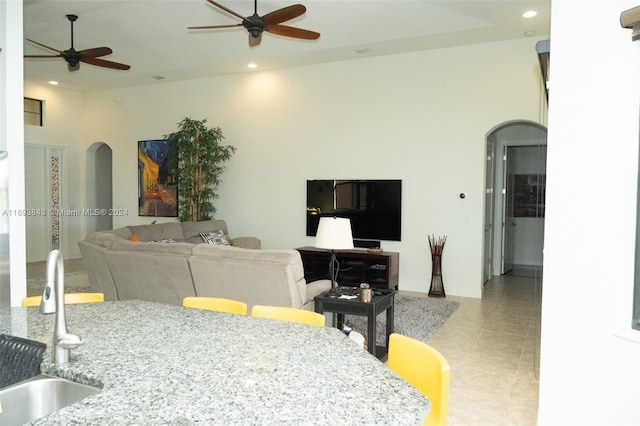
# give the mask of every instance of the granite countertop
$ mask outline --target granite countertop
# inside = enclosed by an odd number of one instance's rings
[[[34,422],[38,425],[168,424],[173,425],[208,424],[350,424],[420,424],[430,408],[429,400],[397,376],[378,360],[335,328],[320,327],[241,316],[141,301],[119,301],[65,306],[69,333],[80,335],[85,343],[71,352],[71,362],[61,366],[51,364],[51,338],[55,316],[39,314],[38,308],[0,308],[0,332],[44,342],[48,345],[41,372],[103,388],[101,392]]]

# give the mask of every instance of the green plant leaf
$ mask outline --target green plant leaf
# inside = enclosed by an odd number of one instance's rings
[[[222,130],[218,127],[206,128],[207,119],[198,121],[187,117],[178,123],[178,131],[165,136],[165,139],[169,140],[169,154],[171,161],[170,165],[176,170],[178,189],[178,208],[180,221],[192,221],[211,220],[216,211],[213,201],[219,197],[216,191],[222,181],[221,176],[225,168],[224,163],[230,160],[232,155],[236,150],[234,146],[221,144],[224,138]]]

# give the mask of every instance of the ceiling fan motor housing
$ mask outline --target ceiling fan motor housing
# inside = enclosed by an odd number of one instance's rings
[[[75,49],[71,48],[71,49],[63,51],[62,54],[63,59],[65,59],[70,66],[74,67],[78,65],[80,61],[80,55]]]
[[[260,36],[263,32],[266,26],[266,22],[261,17],[256,14],[252,15],[252,16],[244,18],[241,24],[248,30],[252,37],[256,38]]]

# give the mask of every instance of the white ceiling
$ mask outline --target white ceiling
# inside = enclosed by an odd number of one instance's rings
[[[65,15],[74,13],[80,17],[74,26],[74,48],[78,50],[106,46],[112,48],[113,54],[102,58],[131,65],[128,71],[111,70],[82,63],[79,71],[69,72],[63,59],[24,59],[25,80],[45,83],[50,80],[57,80],[61,87],[79,90],[88,90],[158,83],[154,76],[164,76],[164,82],[232,73],[250,72],[247,67],[248,62],[256,62],[261,70],[310,64],[519,38],[530,36],[548,37],[550,25],[550,1],[506,0],[497,1],[365,0],[258,0],[259,16],[300,1],[308,11],[298,19],[282,23],[322,33],[316,41],[299,40],[265,33],[259,46],[252,48],[248,47],[248,33],[243,27],[220,30],[186,30],[187,26],[235,24],[238,20],[214,7],[205,0],[24,0],[24,36],[59,50],[70,48],[70,25]],[[216,0],[244,17],[253,14],[253,0]],[[25,41],[24,54],[46,54],[51,53]],[[522,18],[522,13],[530,9],[537,10],[538,16],[531,19]]]

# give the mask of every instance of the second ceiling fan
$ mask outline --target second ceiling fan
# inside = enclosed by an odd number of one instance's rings
[[[242,23],[224,25],[204,26],[198,26],[188,27],[188,29],[214,29],[238,27],[242,26],[248,30],[249,34],[249,46],[252,47],[259,45],[264,31],[283,36],[301,39],[314,40],[319,38],[320,34],[316,32],[285,25],[281,25],[281,23],[295,18],[302,15],[306,12],[305,6],[298,4],[293,5],[279,9],[262,16],[257,15],[257,0],[254,0],[254,14],[245,18],[241,15],[212,0],[206,0],[216,7],[242,20]]]
[[[61,57],[67,62],[69,71],[78,71],[81,62],[87,63],[95,66],[112,69],[121,70],[130,70],[129,65],[102,59],[101,57],[109,55],[113,53],[111,48],[107,47],[101,47],[79,50],[75,50],[74,45],[74,23],[79,17],[73,14],[67,14],[66,16],[70,23],[71,27],[71,47],[66,50],[59,50],[27,38],[27,41],[43,48],[58,54],[40,55],[24,55],[25,58],[54,58]]]

